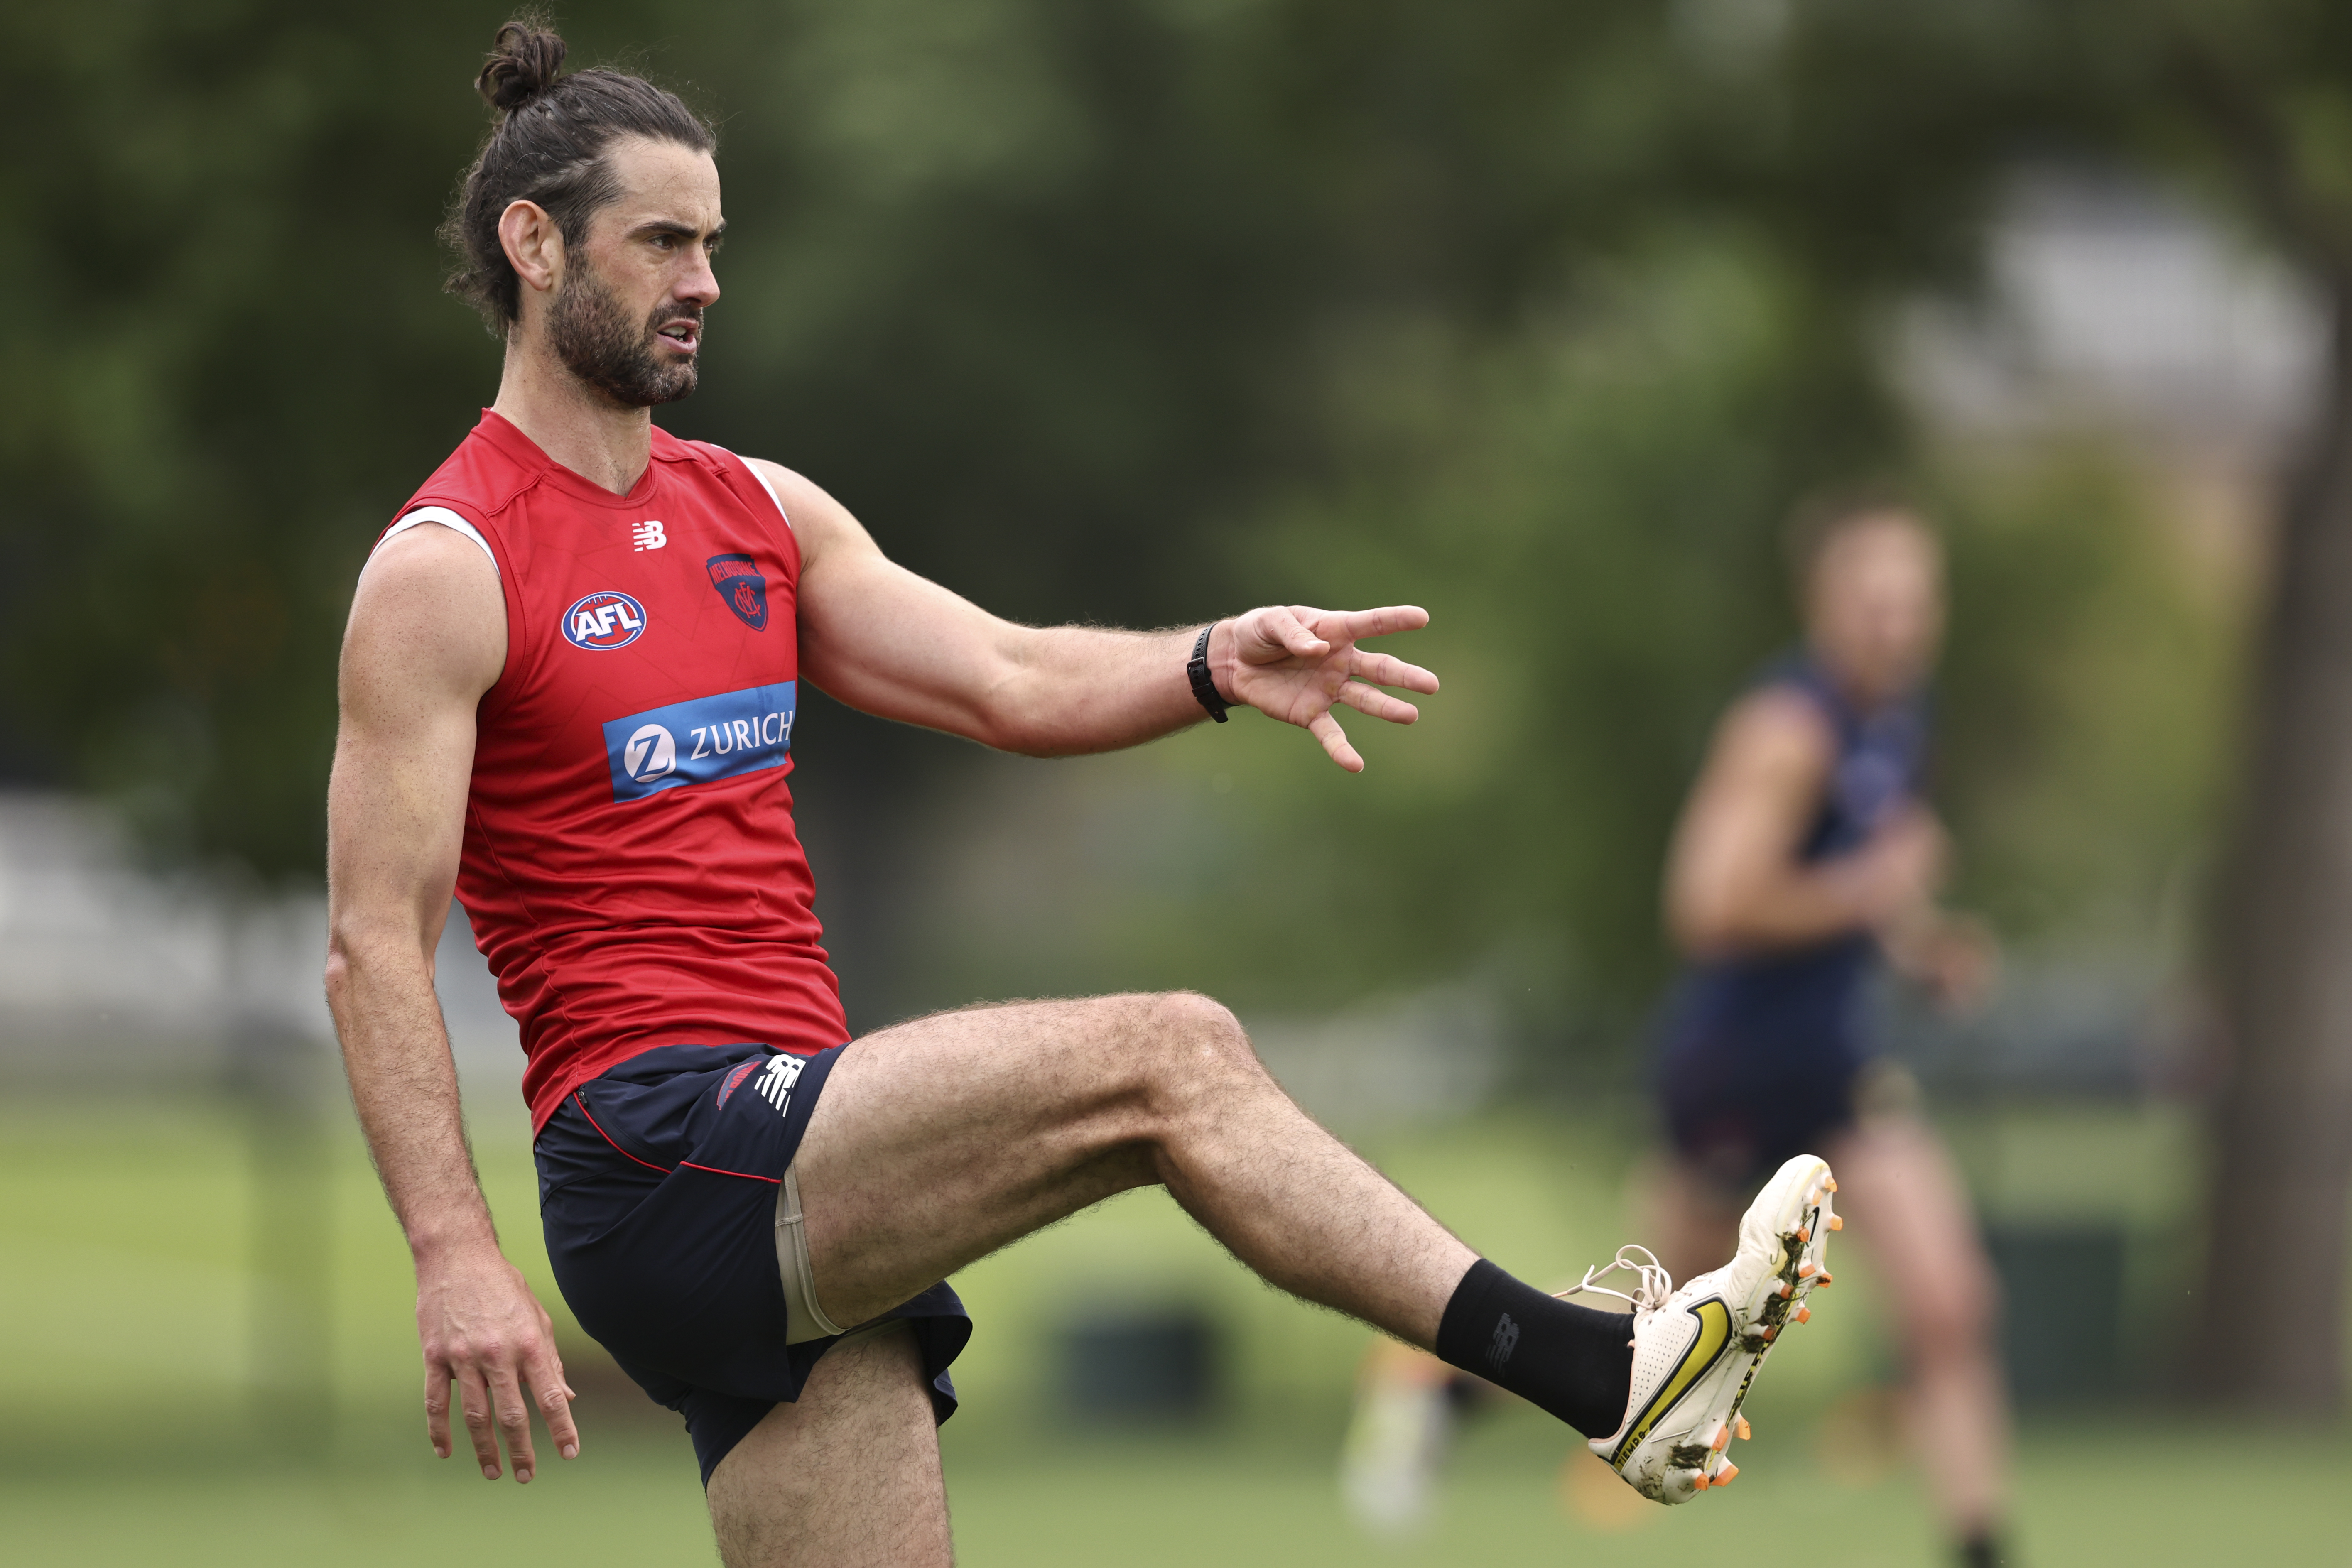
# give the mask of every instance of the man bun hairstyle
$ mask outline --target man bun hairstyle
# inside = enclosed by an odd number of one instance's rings
[[[458,257],[445,287],[478,308],[493,336],[503,339],[520,317],[520,279],[505,255],[498,232],[502,213],[516,200],[532,201],[554,219],[568,246],[582,244],[592,214],[619,193],[608,154],[612,142],[627,135],[666,141],[702,152],[716,152],[716,130],[670,92],[633,75],[600,67],[560,75],[567,47],[543,17],[526,15],[502,25],[474,85],[496,116],[439,234]]]

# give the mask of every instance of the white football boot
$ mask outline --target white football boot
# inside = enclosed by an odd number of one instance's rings
[[[1759,1369],[1786,1323],[1809,1320],[1808,1295],[1832,1280],[1822,1265],[1828,1232],[1843,1228],[1829,1201],[1837,1186],[1825,1162],[1810,1155],[1790,1158],[1765,1185],[1741,1219],[1738,1249],[1732,1260],[1675,1289],[1667,1272],[1645,1249],[1629,1245],[1564,1296],[1590,1291],[1632,1301],[1633,1361],[1626,1417],[1615,1433],[1589,1446],[1642,1495],[1668,1505],[1680,1503],[1738,1474],[1725,1452],[1733,1435],[1748,1436],[1748,1422],[1738,1412]],[[1592,1280],[1621,1267],[1635,1273],[1640,1281],[1632,1295],[1593,1285]]]

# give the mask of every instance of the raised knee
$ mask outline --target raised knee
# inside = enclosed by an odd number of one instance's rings
[[[1239,1021],[1226,1006],[1197,992],[1161,993],[1148,998],[1151,1023],[1144,1032],[1149,1051],[1166,1088],[1181,1091],[1202,1089],[1228,1081],[1238,1072],[1254,1074],[1259,1071],[1256,1056]]]

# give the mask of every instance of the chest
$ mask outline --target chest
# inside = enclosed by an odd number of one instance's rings
[[[559,497],[520,511],[504,533],[515,580],[509,589],[509,659],[507,677],[491,695],[495,729],[523,746],[544,747],[549,761],[609,778],[614,801],[785,764],[795,707],[797,549],[772,505],[764,517],[719,484],[672,481],[626,510],[578,505]]]

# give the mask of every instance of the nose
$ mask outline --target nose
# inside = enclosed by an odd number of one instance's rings
[[[720,292],[709,250],[697,247],[694,263],[676,286],[675,298],[683,303],[707,308],[719,298]]]

